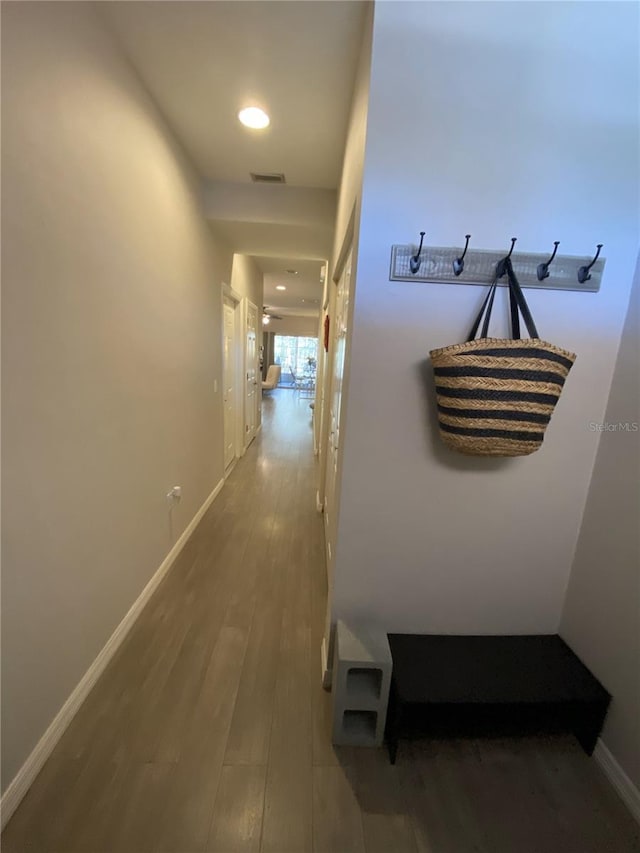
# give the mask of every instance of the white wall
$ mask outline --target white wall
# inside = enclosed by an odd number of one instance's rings
[[[249,254],[301,258],[325,258],[332,246],[336,200],[336,190],[305,187],[214,181],[203,182],[203,196],[206,214],[218,232],[223,234],[236,251]]]
[[[263,274],[251,256],[240,254],[234,254],[233,259],[231,278],[231,287],[236,293],[256,306],[258,327],[256,333],[256,347],[259,348],[261,340],[261,322],[263,299]],[[257,399],[257,426],[261,425],[261,414],[260,395]],[[242,309],[242,324],[246,321],[247,306],[244,302]],[[244,350],[245,343],[243,338],[242,345]],[[246,398],[242,402],[246,407]],[[245,365],[243,373],[247,370]]]
[[[626,3],[504,3],[393,3],[376,4],[348,413],[333,614],[376,620],[391,631],[459,633],[556,632],[599,439],[587,425],[603,418],[632,277],[638,238],[638,8]],[[514,234],[521,250],[544,251],[558,238],[563,252],[583,255],[603,241],[608,261],[600,294],[528,291],[527,296],[543,337],[578,354],[542,449],[531,457],[511,460],[472,459],[449,452],[437,437],[428,350],[463,340],[483,293],[478,287],[388,282],[391,244],[416,242],[419,230],[427,231],[427,244],[458,245],[470,231],[476,248],[506,247]]]
[[[372,52],[373,18],[374,4],[370,3],[365,15],[357,69],[352,98],[337,205],[333,250],[328,266],[327,293],[322,296],[331,323],[329,349],[323,368],[323,388],[315,395],[319,405],[319,427],[313,438],[318,451],[318,478],[317,501],[319,506],[326,506],[327,462],[331,460],[328,451],[330,436],[332,388],[336,334],[335,310],[336,298],[336,279],[342,271],[339,265],[346,260],[346,254],[352,249],[351,301],[352,305],[356,279],[362,196],[362,187],[368,114]],[[329,673],[333,656],[333,605],[334,571],[339,542],[330,541],[325,514],[325,528],[327,551],[327,571],[328,591],[325,633],[322,646],[323,664],[323,682],[326,686],[330,682]],[[347,428],[347,414],[350,403],[349,391],[350,377],[350,345],[353,316],[350,310],[347,317],[347,332],[341,388],[340,433],[344,438]],[[343,465],[344,439],[338,447],[333,505],[334,517],[339,517]]]
[[[336,204],[336,190],[318,188],[247,183],[239,183],[205,180],[202,189],[205,210],[208,217],[215,220],[230,220],[236,222],[258,222],[285,225],[304,225],[310,228],[327,230],[328,234],[332,234]]]
[[[365,16],[359,57],[350,110],[342,169],[337,201],[332,260],[329,266],[330,282],[334,278],[336,264],[345,239],[352,212],[356,206],[356,220],[355,234],[357,240],[363,173],[369,99],[369,85],[371,65],[371,46],[373,22],[373,3],[368,8]]]
[[[263,327],[265,331],[271,332],[278,335],[291,336],[296,336],[317,337],[318,331],[318,322],[317,318],[311,317],[284,317],[280,320],[272,319],[268,326]]]
[[[351,227],[353,234],[354,258],[353,264],[354,272],[357,261],[357,244],[359,231],[362,179],[363,175],[370,79],[373,20],[373,3],[367,9],[363,25],[362,38],[350,110],[340,184],[338,190],[333,249],[328,266],[328,311],[330,318],[334,316],[336,288],[334,281],[337,266]],[[329,425],[329,410],[333,347],[331,342],[324,376],[325,388],[321,396],[318,494],[320,501],[324,501],[325,465]],[[345,416],[348,404],[349,358],[347,353],[344,382],[343,411]],[[341,455],[338,461],[338,484],[342,464]],[[332,565],[329,569],[329,586],[331,587]]]
[[[562,636],[603,683],[613,696],[602,737],[605,743],[638,789],[640,785],[640,535],[638,527],[640,516],[640,432],[612,430],[619,424],[640,425],[640,257],[631,300],[604,418],[609,427],[602,432],[560,626]]]
[[[250,256],[241,254],[234,254],[230,284],[233,290],[241,296],[245,297],[251,301],[258,309],[260,317],[262,313],[263,297],[263,274],[258,267],[255,261]]]
[[[212,384],[220,378],[220,282],[231,278],[231,253],[214,238],[199,209],[195,176],[147,95],[88,3],[18,3],[4,5],[2,25],[3,121],[2,159],[3,399],[2,789],[7,785],[189,521],[223,475],[222,408]],[[183,486],[183,498],[170,519],[165,493],[176,483]]]

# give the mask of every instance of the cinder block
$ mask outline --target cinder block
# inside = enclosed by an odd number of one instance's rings
[[[374,629],[363,626],[348,626],[339,619],[336,629],[332,683],[333,699],[333,743],[337,745],[366,746],[380,746],[383,741],[392,667],[392,659],[386,634]]]

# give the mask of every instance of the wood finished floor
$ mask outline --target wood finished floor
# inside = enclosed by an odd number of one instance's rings
[[[263,400],[263,430],[240,462],[127,639],[63,737],[2,836],[2,853],[250,853],[555,853],[629,853],[640,850],[638,828],[596,767],[571,739],[432,742],[400,746],[397,766],[391,767],[383,750],[334,749],[330,743],[330,695],[321,690],[319,654],[326,600],[322,521],[315,509],[315,475],[308,402],[293,391],[279,390]]]

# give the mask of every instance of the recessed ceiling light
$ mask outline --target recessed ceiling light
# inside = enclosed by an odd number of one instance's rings
[[[248,107],[243,109],[238,113],[238,117],[241,123],[246,126],[253,129],[263,129],[270,125],[270,121],[269,116],[261,109],[257,107]]]
[[[280,291],[284,291],[286,290],[286,286],[282,285],[277,285],[276,288],[276,290]]]
[[[291,275],[297,275],[298,273],[298,271],[294,269],[287,269],[286,272]]]

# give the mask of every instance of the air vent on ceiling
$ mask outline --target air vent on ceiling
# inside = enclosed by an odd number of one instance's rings
[[[281,184],[285,184],[285,175],[282,173],[250,173],[252,181],[258,183]]]

